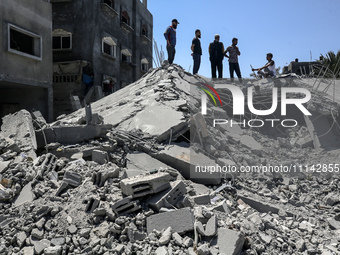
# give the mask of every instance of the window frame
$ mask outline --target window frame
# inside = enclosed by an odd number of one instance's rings
[[[113,38],[109,36],[105,37],[103,37],[102,40],[102,54],[107,55],[105,56],[109,56],[113,58],[117,58],[117,44]],[[110,46],[111,54],[106,53],[104,50],[104,44],[106,44]]]
[[[8,46],[7,48],[8,52],[14,53],[19,55],[37,60],[42,60],[42,36],[39,35],[22,28],[17,26],[10,23],[8,23],[7,29],[8,34],[7,36],[8,42]],[[28,36],[32,37],[33,41],[33,53],[34,55],[18,50],[11,48],[11,30],[14,30],[27,36]]]
[[[132,62],[132,53],[129,49],[125,48],[121,50],[121,61],[122,63],[131,64]],[[127,61],[123,61],[123,54],[127,59]],[[129,54],[123,53],[127,51]]]
[[[72,41],[72,34],[73,33],[62,30],[57,30],[59,29],[52,31],[52,50],[55,51],[68,51],[72,50],[73,46]],[[70,47],[68,48],[63,48],[62,45],[62,39],[66,37],[69,37],[70,39]],[[53,41],[54,37],[60,37],[60,42],[61,48],[53,48]]]

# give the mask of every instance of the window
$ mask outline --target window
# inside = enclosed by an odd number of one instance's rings
[[[58,29],[53,31],[53,39],[52,46],[53,50],[68,50],[72,49],[72,34],[69,32],[65,31],[61,29]]]
[[[131,62],[132,52],[131,54],[130,50],[126,49],[124,49],[121,51],[122,55],[122,62],[131,63]]]
[[[9,24],[8,27],[8,51],[19,54],[21,55],[30,57],[41,60],[42,56],[42,41],[41,36],[37,35],[26,30],[20,28],[16,26]]]
[[[148,37],[147,29],[146,25],[142,25],[141,34],[143,36]]]
[[[117,45],[114,40],[110,37],[104,37],[102,40],[102,51],[103,53],[111,56],[115,58],[116,58],[116,49]]]
[[[128,14],[125,10],[124,12],[123,10],[121,20],[122,22],[128,24],[126,25],[130,25],[130,19]]]
[[[107,4],[109,6],[114,9],[114,1],[112,0],[104,0],[103,3]]]
[[[147,58],[143,58],[141,61],[141,70],[145,72],[147,72],[149,68],[149,60],[148,62]]]

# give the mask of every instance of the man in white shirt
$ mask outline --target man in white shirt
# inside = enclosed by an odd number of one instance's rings
[[[264,77],[265,78],[272,77],[276,77],[276,74],[275,63],[273,59],[272,61],[273,55],[272,53],[267,53],[267,54],[266,58],[268,62],[262,67],[256,69],[252,68],[252,71],[258,71],[258,74],[260,78]],[[261,70],[265,69],[264,70],[264,71]]]

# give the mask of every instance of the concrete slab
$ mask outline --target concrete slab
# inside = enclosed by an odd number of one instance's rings
[[[34,200],[34,196],[32,192],[32,182],[30,182],[24,186],[19,195],[14,202],[14,207],[19,206],[27,202],[32,202]]]
[[[145,173],[150,172],[150,171],[155,169],[159,170],[161,168],[166,169],[164,168],[169,168],[169,166],[156,159],[145,153],[141,152],[134,152],[136,153],[131,153],[127,154],[127,169],[137,169],[141,170]]]
[[[0,174],[1,174],[7,170],[9,165],[11,162],[12,161],[1,161],[0,164]]]
[[[13,137],[20,144],[19,148],[32,148],[24,153],[26,154],[34,159],[37,157],[35,151],[37,148],[37,143],[36,136],[31,115],[27,110],[21,110],[13,114],[6,115],[3,119],[3,123],[1,127],[1,132],[4,137]]]
[[[217,244],[218,245],[220,254],[227,255],[237,255],[241,253],[243,245],[245,240],[241,233],[229,229],[223,228],[219,228],[217,231],[217,238],[212,242],[212,246]]]
[[[108,130],[112,128],[112,125],[94,125],[96,126],[88,125],[78,125],[65,127],[58,126],[50,128],[47,128],[42,131],[37,131],[36,133],[38,148],[43,148],[46,144],[45,145],[44,134],[48,144],[57,142],[63,144],[75,144],[90,140],[95,138],[104,137],[108,131]]]
[[[169,227],[169,225],[172,229],[172,232],[176,232],[180,234],[182,234],[189,231],[193,231],[194,227],[194,216],[191,210],[187,208],[182,209],[173,211],[161,213],[152,215],[147,218],[147,230],[148,234],[152,232],[155,229],[159,231],[160,231]]]
[[[162,152],[156,153],[151,154],[151,156],[176,169],[186,178],[198,183],[208,185],[218,185],[221,181],[221,173],[206,173],[207,167],[200,170],[197,169],[196,166],[216,166],[216,162],[211,159],[205,155],[201,153],[197,153],[189,148],[179,146],[175,145],[167,146]]]

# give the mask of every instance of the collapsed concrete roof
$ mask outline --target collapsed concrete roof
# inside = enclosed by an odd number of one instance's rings
[[[100,114],[104,119],[104,124],[112,124],[114,128],[129,132],[135,130],[140,130],[144,133],[145,137],[153,137],[160,141],[164,141],[169,139],[171,135],[176,136],[184,133],[189,130],[189,122],[190,116],[188,106],[188,102],[196,100],[194,95],[192,95],[192,85],[203,81],[199,77],[195,77],[185,71],[177,65],[173,65],[168,68],[159,68],[151,70],[138,81],[123,88],[118,91],[91,104],[92,112]],[[83,115],[85,110],[81,109],[59,120],[53,125],[65,125],[76,124]]]
[[[212,127],[212,118],[229,118],[228,108],[232,102],[225,100],[226,108],[215,107],[209,102],[208,115],[200,114],[200,93],[195,86],[201,82],[212,84],[227,82],[223,80],[210,81],[201,76],[193,76],[176,65],[151,70],[140,80],[115,93],[92,104],[93,115],[90,125],[84,125],[84,109],[63,117],[51,126],[35,117],[33,121],[25,110],[6,117],[0,137],[0,241],[0,253],[49,254],[135,254],[241,254],[337,254],[340,248],[335,236],[339,235],[339,158],[340,152],[338,127],[339,117],[335,116],[337,104],[313,92],[313,118],[300,120],[304,125],[282,131],[275,127],[269,132],[261,132],[255,128],[242,128],[241,125]],[[291,173],[273,172],[236,173],[222,175],[218,173],[194,173],[195,164],[228,166],[237,169],[241,167],[272,166],[292,167],[297,170],[305,170]],[[285,80],[272,80],[247,81],[247,86],[260,86],[254,95],[263,105],[270,104],[272,86],[308,86],[303,80],[291,81]],[[168,143],[189,130],[190,125],[190,143]],[[315,168],[322,164],[331,173],[319,174]],[[222,100],[228,99],[228,93],[221,92]],[[145,144],[150,140],[151,147],[138,147]],[[33,126],[40,129],[33,131]]]

